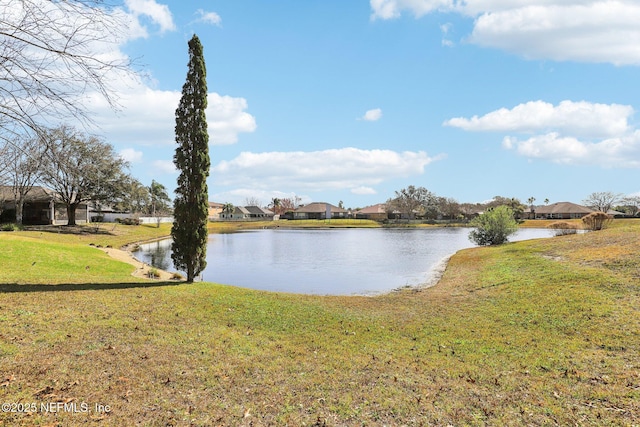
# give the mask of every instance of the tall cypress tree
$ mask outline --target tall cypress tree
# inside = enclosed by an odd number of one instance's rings
[[[174,157],[174,162],[180,173],[177,181],[176,196],[174,200],[174,221],[171,233],[173,239],[172,248],[172,259],[176,268],[187,273],[187,282],[191,283],[197,275],[203,271],[206,266],[206,250],[208,234],[207,226],[208,212],[208,190],[206,180],[209,175],[210,163],[208,148],[208,136],[205,112],[207,100],[206,70],[202,45],[195,34],[188,43],[189,51],[189,61],[186,81],[182,89],[182,96],[176,114],[175,138],[178,145]]]

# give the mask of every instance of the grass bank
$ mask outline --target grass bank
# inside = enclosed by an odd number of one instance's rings
[[[640,226],[632,222],[616,222],[614,228],[601,232],[465,250],[453,256],[439,285],[419,292],[408,290],[375,297],[326,297],[268,293],[206,283],[191,285],[142,281],[116,271],[104,282],[97,277],[50,287],[48,278],[34,273],[21,285],[5,272],[39,247],[26,248],[35,239],[50,252],[65,250],[78,257],[78,268],[100,254],[77,236],[1,233],[0,312],[0,403],[28,404],[29,413],[0,411],[0,425],[199,425],[632,425],[640,423]],[[54,272],[60,259],[51,259],[48,273]],[[106,269],[115,261],[99,259]]]

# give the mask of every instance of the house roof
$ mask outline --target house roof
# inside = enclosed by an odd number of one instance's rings
[[[368,206],[357,211],[358,214],[385,214],[386,212],[386,204],[382,203],[374,205]]]
[[[209,201],[208,204],[209,208],[220,208],[220,209],[224,207],[224,204],[216,202],[213,202]]]
[[[235,205],[233,214],[241,214],[248,215],[251,213],[244,207],[240,206],[236,206]]]
[[[325,202],[314,202],[307,205],[300,207],[293,212],[300,213],[326,213],[326,206],[329,205],[332,213],[347,213],[346,210]]]
[[[549,205],[539,206],[535,208],[536,214],[588,214],[595,211],[594,210],[584,206],[578,205],[574,203],[568,202],[558,202]]]
[[[271,211],[257,206],[246,206],[245,209],[250,213],[256,215],[254,214],[261,215],[273,215],[275,214]]]
[[[60,199],[54,191],[48,189],[40,186],[34,186],[29,192],[25,198],[25,202],[26,201],[32,202],[37,201],[43,202],[42,201],[48,202],[54,199]],[[14,199],[13,186],[0,186],[0,200],[10,201]]]

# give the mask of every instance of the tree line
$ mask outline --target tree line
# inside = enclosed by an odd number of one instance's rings
[[[482,203],[460,203],[454,198],[438,196],[424,187],[418,187],[411,185],[400,190],[396,191],[394,197],[388,199],[385,204],[387,213],[393,216],[395,212],[399,219],[402,214],[409,219],[439,220],[437,219],[458,220],[471,219],[479,213],[494,209],[501,206],[505,206],[509,208],[515,219],[527,219],[527,210],[534,211],[536,198],[532,197],[528,198],[526,204],[516,197],[495,196],[492,200]],[[640,196],[627,196],[609,191],[603,192],[593,192],[582,201],[583,205],[594,210],[607,213],[613,210],[631,216],[637,216],[640,211]],[[549,199],[544,199],[544,204],[549,205]]]
[[[121,211],[153,215],[165,214],[170,211],[170,201],[166,188],[153,180],[150,186],[146,186],[127,173],[128,163],[115,152],[113,146],[97,137],[85,134],[70,126],[62,125],[55,128],[48,129],[40,128],[38,132],[24,133],[12,142],[0,141],[0,184],[9,188],[12,200],[15,204],[15,222],[21,225],[23,221],[23,207],[34,187],[41,185],[54,191],[66,208],[69,225],[76,225],[76,210],[80,204],[90,204],[98,212],[106,206]]]

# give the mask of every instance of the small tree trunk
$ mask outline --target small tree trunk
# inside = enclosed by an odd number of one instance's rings
[[[18,225],[22,225],[23,221],[23,213],[24,203],[22,199],[20,199],[16,201],[16,222]]]

